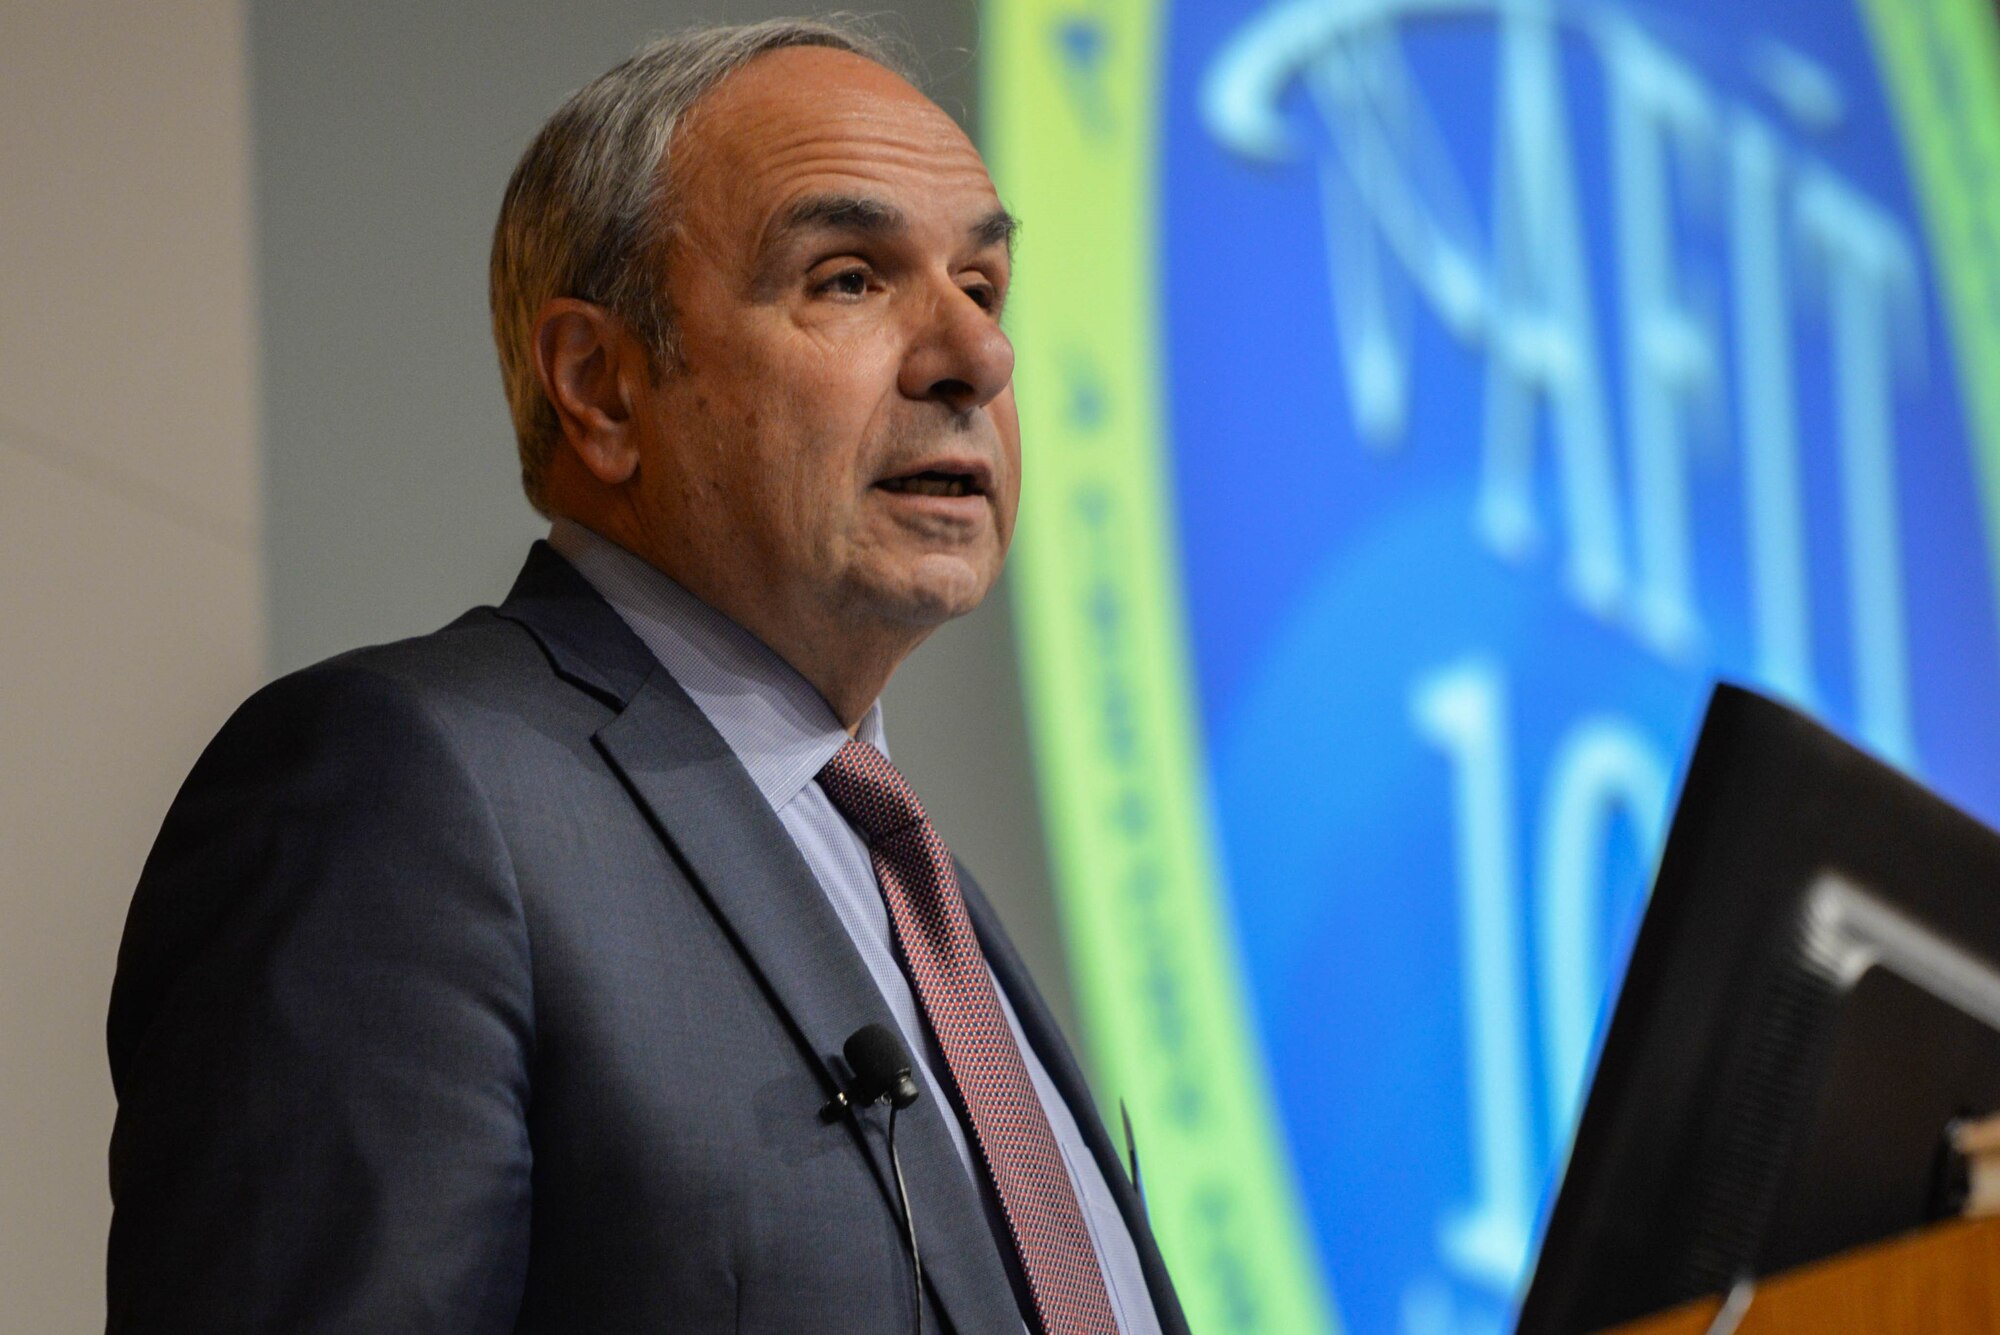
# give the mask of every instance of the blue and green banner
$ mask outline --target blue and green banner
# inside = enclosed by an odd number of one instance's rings
[[[1528,1271],[1709,682],[1726,675],[1792,699],[1984,817],[2000,819],[2000,33],[1986,0],[986,0],[984,123],[990,164],[1023,228],[1011,313],[1027,458],[1014,587],[1047,824],[1088,1048],[1103,1094],[1131,1111],[1151,1215],[1201,1335],[1501,1332]]]

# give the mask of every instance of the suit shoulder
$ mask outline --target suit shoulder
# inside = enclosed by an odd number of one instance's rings
[[[257,690],[234,711],[195,761],[172,806],[171,818],[240,803],[253,806],[269,802],[274,784],[299,800],[325,801],[355,785],[380,790],[428,791],[427,801],[440,800],[443,790],[467,793],[503,776],[541,748],[538,738],[588,739],[611,715],[605,704],[559,679],[538,644],[525,629],[487,609],[476,609],[437,633],[353,650],[287,674]]]
[[[506,753],[505,741],[481,742],[475,725],[482,698],[488,714],[501,714],[508,680],[521,693],[539,655],[527,637],[476,613],[433,635],[347,653],[286,675],[258,691],[239,707],[201,754],[166,815],[135,890],[119,955],[110,1033],[115,1061],[124,1062],[174,981],[234,933],[256,933],[264,923],[301,921],[319,911],[370,923],[448,903],[504,918],[515,911],[510,858],[481,773],[487,753]],[[518,721],[536,717],[517,703],[505,712]]]
[[[487,725],[529,711],[553,709],[577,694],[561,684],[540,646],[524,628],[488,607],[472,609],[446,627],[425,635],[351,650],[286,674],[258,690],[237,711],[225,733],[245,723],[326,722],[368,732],[399,719],[405,725],[421,718],[450,731],[467,720]]]
[[[415,698],[439,701],[533,687],[554,680],[548,660],[532,636],[521,626],[489,606],[470,610],[449,624],[428,634],[349,650],[285,675],[264,688],[287,698],[370,688],[403,693]]]

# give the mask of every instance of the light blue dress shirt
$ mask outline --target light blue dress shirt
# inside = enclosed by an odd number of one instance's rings
[[[558,519],[548,540],[607,601],[667,670],[731,747],[798,847],[838,915],[902,1031],[923,1087],[945,1110],[955,1110],[929,1069],[931,1046],[912,989],[897,960],[889,917],[864,841],[827,799],[814,777],[849,738],[816,690],[761,641],[648,563],[578,523]],[[1011,1003],[995,979],[994,989],[1050,1123],[1098,1255],[1121,1335],[1161,1335],[1134,1245],[1113,1197],[1067,1105],[1023,1034]],[[854,735],[888,755],[879,702],[864,717]],[[944,1118],[966,1172],[978,1176],[959,1118]]]

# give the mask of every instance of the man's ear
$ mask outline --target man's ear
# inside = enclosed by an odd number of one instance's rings
[[[540,382],[562,425],[565,440],[587,471],[606,486],[618,486],[629,480],[639,465],[638,444],[633,431],[632,376],[646,373],[646,355],[622,320],[602,306],[572,298],[550,300],[538,315],[532,338],[532,352]]]

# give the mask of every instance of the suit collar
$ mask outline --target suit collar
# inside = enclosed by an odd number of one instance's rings
[[[816,878],[729,744],[629,627],[579,574],[545,543],[538,543],[500,612],[536,637],[557,673],[618,711],[593,739],[680,863],[787,1020],[830,1095],[844,1082],[838,1055],[848,1035],[869,1022],[894,1028],[895,1021]],[[924,1250],[926,1281],[958,1335],[1020,1335],[1021,1319],[977,1189],[967,1177],[943,1121],[951,1112],[928,1099],[904,1115],[897,1136]],[[887,1207],[901,1216],[877,1118],[849,1120],[876,1174]]]
[[[606,601],[668,671],[730,745],[774,810],[782,811],[850,738],[817,690],[779,654],[723,612],[706,603],[651,563],[573,520],[558,519],[547,541]],[[888,755],[878,703],[864,715],[855,735]]]
[[[619,709],[628,704],[659,665],[647,648],[577,571],[544,541],[536,541],[509,594],[497,610],[498,614],[523,626],[541,646],[559,676]]]

